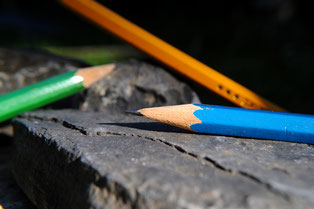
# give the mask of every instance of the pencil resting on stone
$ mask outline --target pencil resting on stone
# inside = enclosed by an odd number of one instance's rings
[[[187,104],[183,105],[179,105],[140,109],[135,111],[126,111],[136,115],[143,116],[146,118],[175,126],[195,132],[200,133],[234,136],[285,141],[314,144],[314,116],[310,115],[259,110],[230,107],[209,105],[197,104]]]
[[[76,93],[88,87],[102,78],[112,72],[115,66],[114,64],[106,64],[108,65],[89,67],[67,72],[50,78],[32,85],[28,86],[6,94],[0,96],[0,105],[1,109],[0,116],[0,123],[15,116],[20,113],[32,110],[56,101]]]
[[[221,96],[242,107],[253,109],[264,109],[280,111],[285,111],[285,110],[258,95],[245,87],[213,69],[155,36],[142,28],[129,21],[113,11],[106,7],[96,1],[76,0],[61,0],[62,3],[98,25],[116,35],[124,40],[170,67]]]

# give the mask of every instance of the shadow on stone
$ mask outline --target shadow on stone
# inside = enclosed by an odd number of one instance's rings
[[[157,122],[136,122],[132,123],[97,123],[100,125],[111,125],[125,127],[138,129],[143,130],[161,132],[166,132],[185,133],[193,133],[193,132],[176,127],[175,127],[165,124]]]

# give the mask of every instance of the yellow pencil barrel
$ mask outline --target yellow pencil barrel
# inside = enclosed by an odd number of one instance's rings
[[[285,111],[285,110],[270,102],[253,92],[236,82],[218,72],[190,56],[179,50],[162,40],[129,21],[102,5],[93,0],[62,0],[63,3],[94,22],[153,57],[174,69],[216,93],[241,107],[255,109],[263,109],[279,111]]]

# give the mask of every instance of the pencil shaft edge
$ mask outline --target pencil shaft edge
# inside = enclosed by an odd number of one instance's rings
[[[220,106],[196,104],[188,104],[184,105],[179,105],[151,108],[146,108],[138,110],[146,118],[165,123],[199,133],[211,134],[259,139],[283,141],[302,143],[314,144],[314,116],[310,115],[259,110]]]
[[[15,116],[23,112],[30,111],[66,97],[78,92],[84,89],[83,82],[84,78],[80,76],[75,75],[76,71],[70,71],[53,77],[37,83],[0,96],[0,105],[1,109],[0,116],[0,123]]]

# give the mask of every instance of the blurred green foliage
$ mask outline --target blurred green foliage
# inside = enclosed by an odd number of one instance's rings
[[[130,47],[126,46],[117,45],[115,46],[80,46],[72,47],[58,46],[60,47],[54,46],[43,46],[39,48],[61,56],[78,59],[88,64],[93,65],[98,65],[110,63],[129,58],[136,58],[140,59],[142,56],[138,51]]]

